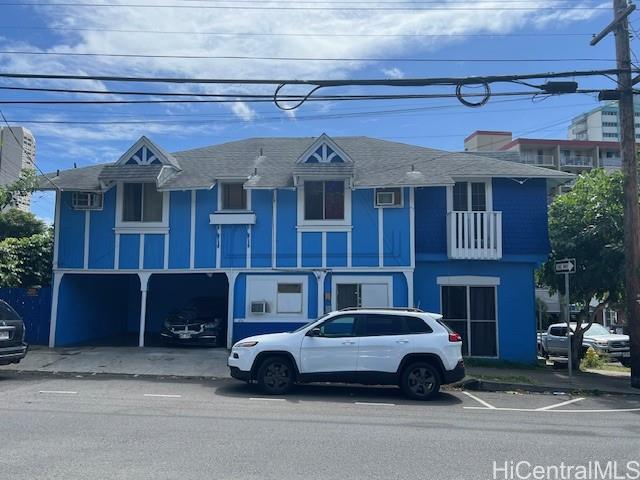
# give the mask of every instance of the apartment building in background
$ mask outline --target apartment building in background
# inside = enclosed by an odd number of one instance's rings
[[[35,169],[35,161],[36,145],[34,136],[29,130],[23,127],[14,126],[10,127],[0,128],[0,185],[6,185],[15,182],[20,176],[22,169]],[[29,211],[30,207],[31,195],[24,195],[15,199],[14,207],[24,211]]]
[[[571,140],[618,142],[620,139],[620,127],[618,103],[614,101],[606,103],[592,110],[574,118],[569,126],[568,137]],[[635,114],[636,140],[640,140],[640,104],[635,104]]]

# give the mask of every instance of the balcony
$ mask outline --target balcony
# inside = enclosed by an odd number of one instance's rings
[[[500,260],[502,257],[502,212],[468,211],[453,211],[448,213],[447,218],[448,240],[448,255],[450,259]]]
[[[561,165],[568,167],[577,167],[586,168],[593,167],[593,157],[589,156],[577,155],[565,157],[561,157]]]
[[[542,166],[555,166],[555,160],[553,155],[534,155],[532,156],[524,156],[521,161],[522,163],[531,165]]]
[[[603,158],[602,161],[602,165],[603,167],[616,168],[621,168],[622,165],[621,158],[617,158],[613,157],[614,158]]]

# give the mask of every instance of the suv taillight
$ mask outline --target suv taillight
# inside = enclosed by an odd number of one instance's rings
[[[462,342],[462,338],[458,333],[452,332],[450,333],[449,334],[449,341],[452,342]]]

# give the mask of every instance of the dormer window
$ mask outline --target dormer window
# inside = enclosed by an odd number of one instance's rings
[[[344,220],[345,216],[345,189],[343,180],[333,180],[329,181],[304,181],[304,219],[313,221],[334,220]]]
[[[163,192],[158,192],[154,183],[123,183],[122,208],[122,222],[133,222],[156,223],[163,221]]]
[[[247,195],[242,183],[222,183],[221,200],[222,203],[221,208],[223,210],[247,210]]]

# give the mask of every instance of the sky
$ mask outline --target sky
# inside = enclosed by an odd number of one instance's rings
[[[20,73],[248,79],[367,79],[519,74],[615,68],[613,36],[591,48],[588,41],[612,19],[611,1],[592,0],[472,0],[329,0],[325,1],[195,0],[0,0],[0,73]],[[158,85],[89,81],[0,79],[0,109],[11,124],[28,127],[36,136],[38,168],[46,172],[115,161],[143,134],[169,151],[178,151],[250,137],[278,136],[363,135],[447,150],[462,150],[464,138],[476,130],[511,130],[516,137],[565,138],[572,117],[599,106],[594,94],[583,94],[549,97],[492,97],[483,108],[466,108],[454,98],[345,102],[308,102],[290,112],[281,111],[272,103],[103,105],[5,103],[10,101],[124,99],[133,97],[6,90],[1,87],[13,87],[241,94],[246,93],[274,94],[273,87],[173,85]],[[347,87],[322,90],[323,95],[390,93],[454,93],[450,87],[395,88]],[[51,193],[35,193],[32,204],[33,213],[49,222],[54,217]],[[581,88],[614,88],[610,78],[578,79]],[[494,85],[493,93],[529,90],[528,86]],[[169,58],[165,56],[234,57],[268,57],[272,59]],[[282,94],[305,93],[305,88],[284,87]],[[637,12],[630,17],[634,31],[640,28]],[[296,60],[273,60],[293,56]]]

